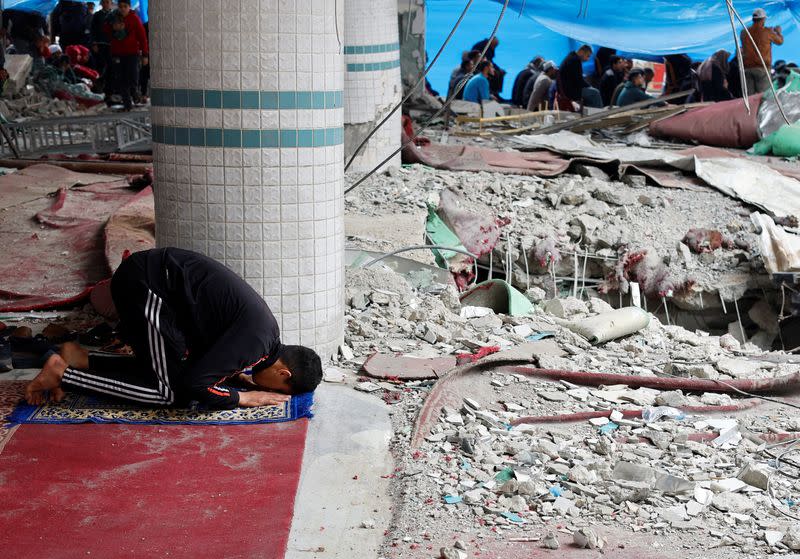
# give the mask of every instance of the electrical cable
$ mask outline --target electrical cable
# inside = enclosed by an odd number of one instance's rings
[[[393,152],[381,162],[352,185],[344,191],[345,195],[357,187],[400,152],[407,146],[412,144],[421,133],[425,130],[445,111],[460,92],[469,80],[473,77],[474,73],[470,72],[462,78],[453,92],[446,100],[442,107],[420,127],[418,131],[404,144]],[[496,35],[504,16],[510,0],[505,0],[500,14],[492,32],[479,58],[482,60]]]
[[[411,87],[406,95],[366,136],[359,144],[345,165],[343,170],[347,171],[368,141],[389,119],[393,115],[405,104],[423,82],[429,72],[435,64],[461,23],[474,0],[468,0],[458,19],[443,43],[425,70],[420,75],[415,85]],[[409,21],[407,29],[410,29],[410,11],[409,14]]]

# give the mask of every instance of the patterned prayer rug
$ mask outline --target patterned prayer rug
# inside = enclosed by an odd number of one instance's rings
[[[13,411],[24,394],[24,391],[27,381],[2,381],[0,384],[0,417],[8,417]],[[19,425],[0,422],[0,452],[1,452]]]
[[[213,425],[269,423],[291,421],[304,417],[312,417],[313,393],[300,394],[292,397],[288,402],[277,405],[227,410],[204,409],[200,407],[184,408],[147,407],[118,400],[106,399],[98,396],[68,392],[64,401],[60,403],[49,402],[39,406],[32,406],[20,400],[26,383],[23,383],[12,403],[13,411],[4,414],[11,425],[27,424],[113,423],[154,425],[175,424],[202,424]],[[2,444],[2,431],[0,431],[0,449]]]

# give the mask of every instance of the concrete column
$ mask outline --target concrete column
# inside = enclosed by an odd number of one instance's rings
[[[345,156],[349,160],[355,149],[366,135],[402,99],[402,88],[400,78],[398,19],[396,0],[345,0],[344,51],[346,68],[345,77],[344,115],[345,129]],[[369,171],[400,146],[400,129],[401,113],[399,109],[373,136],[350,167],[353,171]],[[399,166],[401,161],[399,153],[386,166]]]
[[[153,146],[155,182],[156,236],[158,246],[174,246],[200,251],[222,262],[246,279],[265,299],[280,321],[283,343],[309,345],[324,355],[333,354],[343,338],[344,233],[343,228],[343,61],[340,47],[341,3],[328,0],[150,0]]]

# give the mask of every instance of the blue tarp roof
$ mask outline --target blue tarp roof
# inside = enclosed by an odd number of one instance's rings
[[[560,34],[591,44],[598,44],[624,51],[658,55],[684,53],[706,56],[722,48],[732,50],[733,40],[726,0],[510,0],[509,8]],[[800,19],[800,0],[733,0],[733,4],[743,19],[749,24],[753,10],[760,7],[767,11],[769,26],[782,26],[785,34],[795,33]],[[491,0],[502,5],[505,0]]]
[[[51,12],[58,2],[58,0],[6,0],[2,2],[3,9],[11,9],[11,8],[38,12],[46,16]],[[143,21],[147,22],[147,13],[149,0],[132,0],[132,5],[138,12]],[[99,6],[99,0],[94,0],[95,6]],[[84,2],[89,0],[79,0]]]
[[[584,42],[597,46],[608,46],[633,57],[657,60],[664,54],[682,52],[700,60],[722,47],[733,52],[734,44],[724,0],[510,0],[509,8],[498,32],[500,43],[494,60],[507,71],[503,94],[509,97],[515,75],[537,54],[559,63],[568,52]],[[440,59],[429,74],[429,82],[441,93],[446,93],[450,72],[460,63],[461,52],[489,35],[502,7],[503,0],[476,0]],[[800,61],[800,0],[733,0],[737,10],[748,23],[755,7],[763,7],[768,13],[768,25],[782,25],[786,41],[781,47],[773,46],[773,59]],[[426,0],[426,48],[430,57],[438,50],[455,23],[467,0]]]

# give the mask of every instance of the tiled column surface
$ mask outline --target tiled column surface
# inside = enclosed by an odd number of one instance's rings
[[[344,51],[346,67],[344,92],[345,154],[349,158],[355,148],[372,128],[402,99],[400,72],[397,0],[345,0]],[[386,124],[376,132],[351,166],[353,170],[368,171],[387,157],[400,146],[400,126],[401,114],[399,109]],[[399,153],[386,166],[400,166],[400,157]]]
[[[176,246],[202,252],[225,263],[261,293],[279,319],[284,344],[298,343],[316,348],[322,356],[334,353],[343,336],[344,233],[343,228],[343,63],[337,29],[342,29],[342,3],[326,0],[151,0],[152,111],[155,177],[156,234],[158,246]]]

